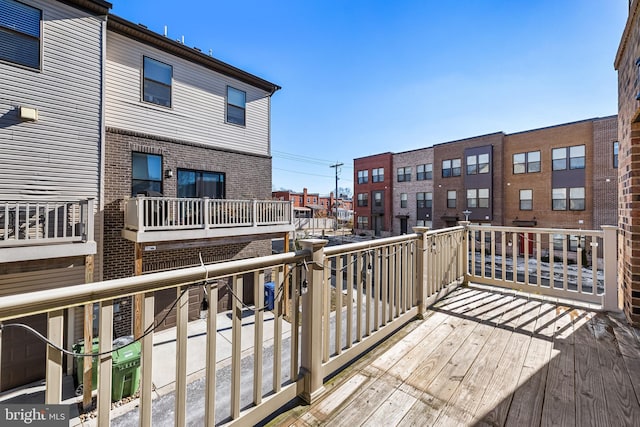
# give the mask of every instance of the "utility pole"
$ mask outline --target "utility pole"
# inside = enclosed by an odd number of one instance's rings
[[[337,201],[338,193],[338,168],[344,164],[342,163],[335,162],[337,163],[333,165],[330,165],[331,168],[335,168],[335,192],[334,196],[335,210],[335,222],[334,229],[335,231],[334,236],[337,232],[338,226],[338,205]]]

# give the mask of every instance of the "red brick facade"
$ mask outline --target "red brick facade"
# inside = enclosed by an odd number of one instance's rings
[[[393,154],[391,152],[354,159],[354,193],[353,197],[354,203],[354,227],[357,232],[372,232],[377,235],[385,236],[393,234],[392,216],[393,194]],[[383,178],[375,183],[372,173],[373,169],[384,169]],[[376,206],[375,193],[383,195],[381,206]],[[359,195],[367,195],[367,206],[363,206],[359,201]],[[358,217],[367,219],[367,226],[363,227]],[[362,177],[359,181],[359,172],[366,173],[366,183]]]

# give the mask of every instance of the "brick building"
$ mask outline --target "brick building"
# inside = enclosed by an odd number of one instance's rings
[[[618,73],[618,136],[619,140],[618,181],[618,212],[619,216],[618,255],[618,278],[623,298],[624,311],[628,319],[636,325],[640,325],[640,184],[637,177],[640,173],[640,106],[640,95],[639,62],[640,54],[640,0],[631,0],[629,4],[629,14],[615,59],[614,66]]]
[[[393,154],[393,181],[393,228],[400,234],[410,233],[413,226],[422,226],[433,227],[433,213],[432,209],[433,197],[433,152],[433,148],[425,148]]]
[[[330,217],[334,216],[333,210],[335,207],[335,199],[333,191],[327,196],[322,196],[318,193],[309,193],[306,187],[302,192],[284,191],[272,191],[272,198],[276,200],[287,201],[292,201],[297,217]],[[344,197],[338,197],[337,201],[339,209],[350,210],[354,209],[352,200]]]
[[[356,205],[354,215],[355,219],[354,228],[357,233],[372,231],[375,236],[388,236],[394,234],[392,202],[393,198],[393,156],[392,152],[388,152],[361,158],[354,159],[354,197]]]

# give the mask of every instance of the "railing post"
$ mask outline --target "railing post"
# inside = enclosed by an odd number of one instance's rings
[[[307,291],[302,297],[302,313],[301,370],[304,376],[304,389],[302,397],[309,404],[316,400],[325,390],[323,385],[322,350],[323,343],[322,332],[322,290],[327,284],[323,282],[324,246],[329,242],[319,239],[307,239],[301,241],[302,248],[312,253],[311,262],[306,265],[308,271],[302,271],[307,276],[303,280],[303,288],[306,282]]]
[[[464,227],[461,249],[463,252],[462,256],[463,268],[463,284],[467,284],[469,280],[469,231],[468,227],[471,223],[468,221],[459,221],[458,224]]]
[[[89,242],[94,241],[94,215],[95,199],[90,197],[87,201],[87,205],[86,228],[87,226],[86,232],[86,236],[85,241]]]
[[[203,228],[206,229],[210,228],[211,217],[210,212],[210,201],[209,197],[203,197],[202,201],[203,205]]]
[[[600,227],[604,230],[603,245],[604,277],[604,293],[603,309],[606,311],[619,311],[622,307],[618,300],[617,265],[617,252],[616,248],[617,238],[617,232],[618,228],[614,226],[605,225]],[[594,279],[594,292],[598,282]]]
[[[145,200],[142,195],[137,195],[136,197],[137,221],[137,231],[145,231],[145,217],[144,213],[145,209],[144,210],[145,204]]]
[[[256,199],[252,200],[252,225],[253,227],[257,227],[258,211],[258,204]]]
[[[427,227],[418,226],[412,228],[414,232],[420,234],[416,241],[416,255],[415,270],[416,295],[418,310],[418,317],[422,319],[426,310],[425,301],[427,294],[427,282],[425,274],[426,257],[427,255],[425,250],[426,246],[426,234],[430,228]]]

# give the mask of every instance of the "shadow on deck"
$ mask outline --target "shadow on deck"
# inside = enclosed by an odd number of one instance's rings
[[[431,307],[424,319],[411,322],[387,341],[358,360],[326,384],[327,393],[313,405],[296,407],[274,419],[270,424],[303,426],[320,425],[386,425],[564,425],[634,425],[640,417],[640,331],[627,325],[623,316],[612,313],[600,313],[514,293],[467,287],[458,289]]]

